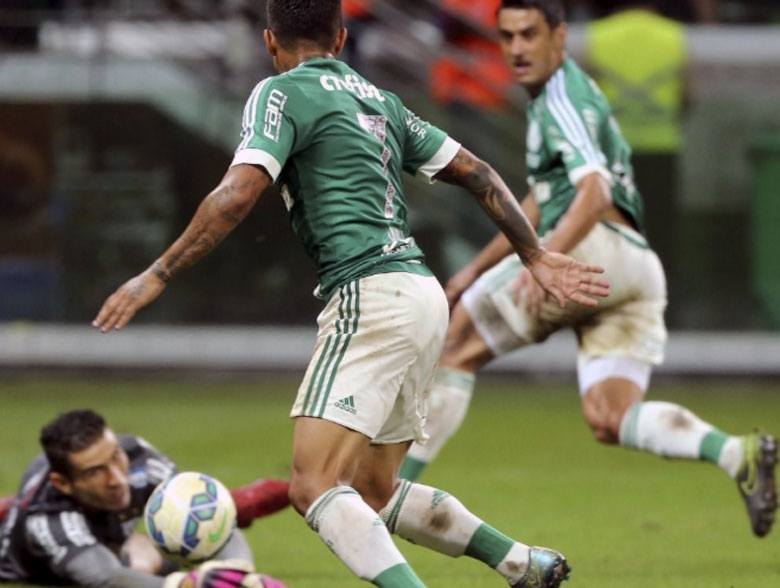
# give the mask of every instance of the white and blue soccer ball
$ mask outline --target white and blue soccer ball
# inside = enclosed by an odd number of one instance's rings
[[[164,554],[192,562],[202,561],[215,555],[228,541],[236,525],[236,507],[231,495],[225,486],[213,477],[198,472],[183,472],[172,477],[155,488],[145,506],[144,519],[149,536]]]

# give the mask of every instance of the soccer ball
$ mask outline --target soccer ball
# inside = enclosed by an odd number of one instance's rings
[[[145,507],[144,518],[148,534],[164,554],[191,562],[198,562],[209,558],[219,551],[229,539],[236,525],[236,508],[230,492],[217,480],[205,474],[194,472],[183,472],[172,477],[155,488]]]

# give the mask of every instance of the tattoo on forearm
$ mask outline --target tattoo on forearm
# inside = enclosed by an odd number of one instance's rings
[[[462,148],[449,165],[436,176],[441,180],[463,186],[475,196],[482,207],[505,234],[523,259],[527,261],[538,254],[539,248],[536,233],[509,189],[497,173],[487,164]]]
[[[233,228],[246,216],[253,204],[234,197],[236,191],[241,191],[241,186],[222,186],[207,197],[200,206],[189,226],[163,257],[152,265],[152,270],[157,277],[166,283],[184,269],[193,265],[216,247]]]
[[[161,281],[165,283],[169,282],[172,277],[170,273],[165,269],[160,261],[156,261],[152,266],[152,271],[156,277],[158,277]]]

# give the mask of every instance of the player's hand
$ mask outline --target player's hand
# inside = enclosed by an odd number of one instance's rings
[[[160,295],[166,286],[165,282],[151,271],[147,270],[131,279],[124,284],[118,289],[105,301],[92,325],[98,328],[104,333],[112,329],[120,329],[126,325],[140,309],[152,302]]]
[[[480,275],[468,264],[451,277],[447,282],[445,286],[445,294],[449,305],[451,309],[456,305],[462,295]]]
[[[252,564],[246,561],[234,559],[219,561],[209,561],[188,572],[176,572],[165,577],[163,588],[287,588],[283,583],[270,577],[256,573]]]
[[[536,259],[526,265],[537,282],[550,294],[556,299],[562,309],[569,300],[585,306],[598,306],[598,301],[596,297],[605,297],[609,295],[610,290],[609,282],[597,276],[605,271],[599,266],[581,263],[564,254],[543,251]]]
[[[546,292],[536,280],[528,269],[523,268],[514,283],[514,301],[517,306],[523,305],[526,311],[533,315],[538,316],[546,297]]]

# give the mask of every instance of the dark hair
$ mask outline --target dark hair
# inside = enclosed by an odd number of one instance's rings
[[[502,0],[499,10],[506,9],[537,9],[542,13],[550,29],[554,29],[565,21],[565,11],[561,0]]]
[[[91,410],[75,410],[62,414],[41,429],[40,442],[48,460],[51,471],[61,473],[69,478],[71,474],[71,465],[69,461],[69,454],[78,452],[87,448],[101,437],[106,427],[106,421],[102,416]]]
[[[289,48],[301,41],[308,41],[316,43],[320,48],[329,48],[335,41],[342,24],[341,0],[267,0],[267,16],[268,26],[283,47]]]

